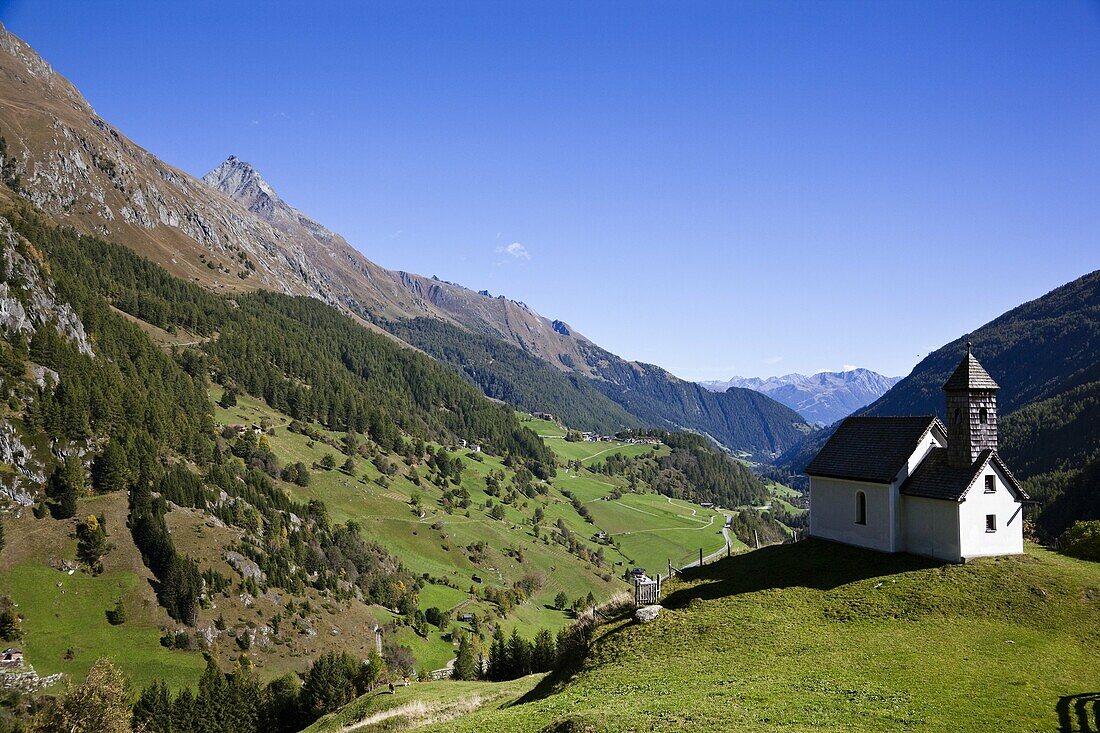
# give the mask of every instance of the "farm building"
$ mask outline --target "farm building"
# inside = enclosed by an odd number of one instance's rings
[[[805,469],[810,478],[810,535],[886,552],[907,552],[957,563],[976,557],[1023,553],[1023,507],[1030,499],[998,454],[996,391],[1000,388],[972,354],[968,343],[966,355],[943,387],[947,404],[948,426],[935,417],[848,417]]]

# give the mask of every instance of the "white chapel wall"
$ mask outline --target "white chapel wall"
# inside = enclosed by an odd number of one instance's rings
[[[884,484],[876,484],[811,476],[810,487],[810,535],[882,551],[891,551],[891,526],[893,521],[891,507],[891,486]],[[865,492],[867,504],[867,525],[856,524],[856,495],[859,490]]]

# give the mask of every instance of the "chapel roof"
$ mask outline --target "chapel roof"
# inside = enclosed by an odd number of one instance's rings
[[[952,466],[948,459],[948,451],[944,448],[933,448],[901,486],[900,494],[952,501],[962,501],[968,491],[988,463],[993,462],[1001,471],[1007,480],[1009,487],[1017,497],[1025,501],[1030,499],[1018,481],[993,449],[983,450],[972,465],[965,467]]]
[[[967,353],[942,388],[944,391],[967,390],[998,390],[999,386],[971,353],[969,342],[967,348]]]
[[[941,432],[946,432],[936,416],[900,417],[847,417],[806,468],[805,473],[815,476],[858,480],[876,483],[891,483],[929,430],[938,425]]]

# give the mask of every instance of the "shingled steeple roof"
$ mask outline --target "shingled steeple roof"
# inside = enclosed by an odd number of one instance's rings
[[[999,386],[971,353],[971,343],[968,342],[966,355],[942,388],[944,391],[985,390],[998,390]]]

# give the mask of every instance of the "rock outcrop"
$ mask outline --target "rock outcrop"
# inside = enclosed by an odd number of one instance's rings
[[[18,334],[29,339],[41,326],[53,326],[63,338],[70,341],[82,353],[90,356],[94,353],[82,324],[71,307],[57,298],[52,281],[44,277],[38,264],[24,256],[19,238],[5,219],[0,218],[0,327],[9,337]]]

